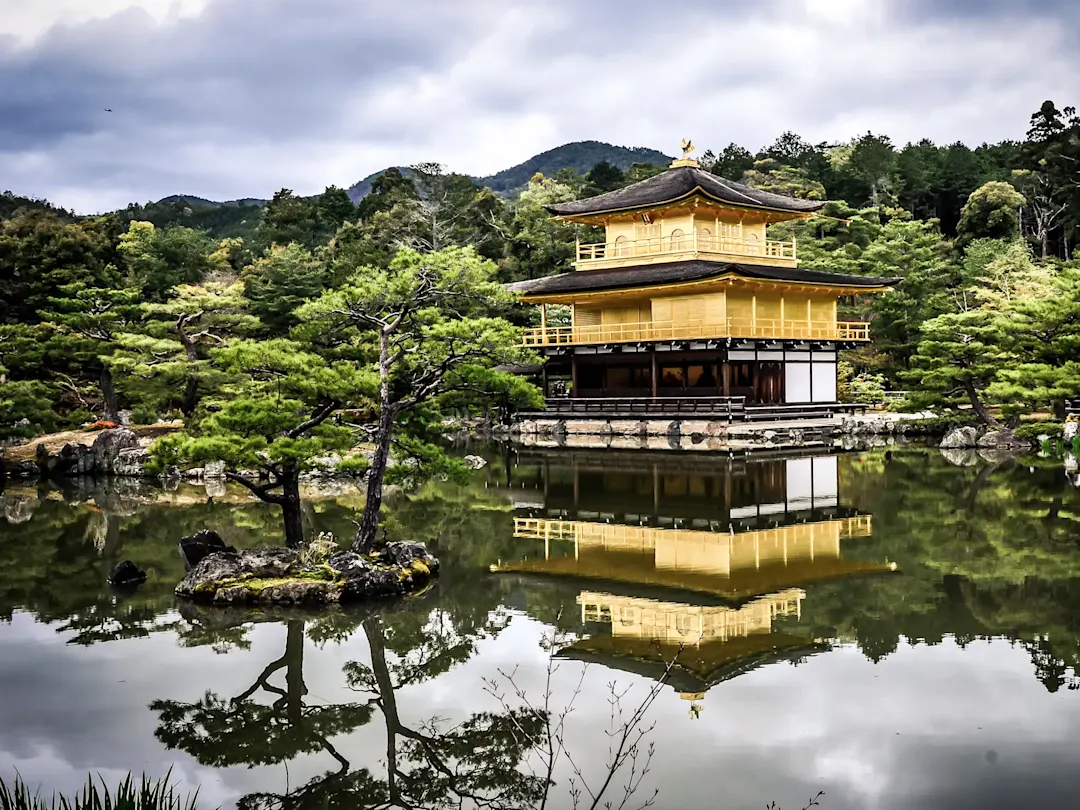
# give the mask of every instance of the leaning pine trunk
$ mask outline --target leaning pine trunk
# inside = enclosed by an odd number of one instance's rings
[[[383,492],[383,482],[388,461],[395,412],[391,402],[390,391],[390,355],[389,336],[385,331],[381,334],[379,363],[380,377],[380,415],[376,440],[376,444],[367,479],[367,495],[364,512],[353,545],[353,550],[359,553],[370,553],[374,546],[379,521]]]
[[[379,520],[383,495],[383,481],[388,463],[393,424],[393,413],[388,404],[384,404],[381,411],[375,450],[369,470],[367,482],[367,495],[364,512],[357,533],[353,549],[359,553],[370,553],[374,546]]]
[[[973,382],[970,378],[965,378],[964,383],[964,388],[968,396],[974,411],[983,423],[988,427],[997,429],[1001,426],[985,407],[979,398]]]
[[[103,365],[100,376],[100,384],[103,398],[104,414],[104,419],[109,422],[120,423],[118,404],[111,371],[107,365]]]
[[[299,548],[304,543],[304,537],[301,502],[299,491],[299,471],[294,468],[287,468],[282,474],[283,491],[279,503],[282,510],[285,532],[285,538],[286,546],[290,548]]]

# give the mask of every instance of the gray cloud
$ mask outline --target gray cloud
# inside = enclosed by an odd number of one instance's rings
[[[984,19],[1014,19],[1029,20],[1037,18],[1060,20],[1068,19],[1074,21],[1080,19],[1080,6],[1073,0],[1024,0],[1020,2],[1013,0],[890,0],[892,12],[902,19],[917,20],[939,17],[970,21]]]
[[[844,140],[872,128],[901,142],[912,139],[983,141],[1022,136],[1028,117],[1046,97],[1068,105],[1080,77],[1080,60],[1062,32],[1074,4],[1045,0],[1018,13],[1002,0],[969,8],[965,0],[769,0],[765,2],[692,0],[671,7],[632,1],[525,3],[425,0],[207,0],[199,12],[173,18],[152,17],[136,0],[111,0],[117,14],[53,27],[34,39],[0,22],[0,185],[91,212],[180,192],[215,198],[269,195],[283,185],[310,194],[330,183],[347,184],[387,165],[434,159],[474,175],[492,173],[566,141],[591,138],[672,151],[683,135],[714,148],[733,140],[756,149],[790,128],[813,140]],[[56,6],[55,22],[63,22],[60,0],[36,0],[43,7]]]

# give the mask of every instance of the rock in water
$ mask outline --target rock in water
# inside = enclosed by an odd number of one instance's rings
[[[345,550],[334,554],[325,565],[304,567],[297,552],[284,548],[269,548],[215,552],[201,560],[176,588],[175,595],[201,602],[220,605],[267,604],[294,604],[319,605],[377,597],[397,596],[420,589],[438,573],[440,563],[420,543],[393,543],[379,553],[368,556]]]
[[[96,472],[106,474],[113,474],[115,463],[121,451],[139,447],[137,435],[131,430],[124,427],[120,427],[102,431],[96,438],[91,448],[94,457]]]
[[[146,466],[150,460],[150,452],[144,448],[137,447],[120,450],[112,463],[112,474],[121,477],[146,477]]]
[[[464,458],[464,462],[469,469],[474,470],[480,469],[486,466],[488,462],[482,457],[474,455],[466,455]]]
[[[186,565],[190,569],[195,567],[210,555],[220,552],[236,552],[235,548],[226,545],[217,533],[211,530],[203,530],[190,537],[182,538],[179,544],[180,550]]]
[[[134,563],[129,560],[124,560],[113,567],[108,576],[108,581],[111,585],[119,587],[129,587],[136,586],[146,581],[147,577],[146,572],[138,568]]]
[[[979,439],[977,444],[980,449],[1009,451],[1025,451],[1031,449],[1031,443],[1006,429],[1002,429],[989,432]]]
[[[945,459],[950,463],[956,466],[965,467],[975,466],[978,462],[978,457],[976,451],[971,448],[941,448],[940,452]]]
[[[203,469],[203,478],[208,481],[212,480],[216,480],[224,481],[226,477],[226,465],[224,461],[211,461],[206,464]]]
[[[938,447],[948,449],[976,448],[978,445],[978,431],[973,427],[961,427],[953,430],[948,433]]]
[[[1063,439],[1066,444],[1071,444],[1073,440],[1080,432],[1080,421],[1077,421],[1074,417],[1070,416],[1066,421],[1063,428]]]

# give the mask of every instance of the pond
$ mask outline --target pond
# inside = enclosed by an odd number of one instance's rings
[[[1065,807],[1074,804],[1080,776],[1080,491],[1051,460],[993,465],[919,448],[819,456],[738,457],[584,450],[518,451],[495,447],[479,451],[491,462],[465,485],[435,484],[387,498],[389,536],[428,541],[444,564],[438,585],[412,599],[324,613],[215,611],[175,603],[171,590],[183,575],[177,538],[209,526],[237,547],[281,542],[278,514],[231,488],[209,500],[203,487],[155,488],[82,480],[70,488],[7,486],[0,523],[0,778],[21,774],[33,787],[72,793],[91,771],[113,784],[129,771],[173,778],[210,808],[540,806],[545,788],[545,708],[559,756],[546,807],[589,806],[607,776],[611,748],[636,710],[646,708],[629,742],[638,744],[603,796],[619,808],[628,781],[637,788],[625,807],[696,808],[801,808],[820,791],[823,808]],[[349,539],[363,498],[349,489],[308,494],[306,528]],[[148,570],[149,580],[134,594],[116,594],[103,584],[108,569],[125,558]]]

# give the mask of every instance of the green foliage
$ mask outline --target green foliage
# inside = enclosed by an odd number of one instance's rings
[[[370,190],[364,194],[357,206],[357,215],[366,221],[379,212],[387,212],[393,209],[395,205],[418,198],[416,185],[412,178],[412,171],[407,169],[390,168],[373,179],[370,185]],[[361,190],[354,187],[351,191],[357,193]]]
[[[121,335],[133,327],[140,317],[139,292],[128,289],[88,288],[79,283],[61,287],[62,297],[48,299],[52,309],[41,310],[40,317],[56,327],[45,347],[53,368],[67,372],[70,380],[76,380],[88,371],[99,388],[106,418],[112,421],[117,419],[118,407],[111,374],[110,359],[119,346]],[[78,383],[71,382],[72,390],[78,390]]]
[[[974,239],[983,238],[1011,240],[1016,239],[1020,232],[1020,213],[1026,202],[1025,198],[1008,183],[1000,181],[992,181],[977,189],[970,195],[961,212],[961,216],[957,229],[957,246],[965,245]]]
[[[34,211],[0,223],[0,324],[31,324],[38,320],[38,311],[46,307],[50,298],[60,295],[64,287],[75,284],[91,287],[116,285],[120,281],[114,267],[110,265],[113,255],[108,237],[98,223],[90,221],[71,223],[50,212]]]
[[[19,196],[10,191],[4,191],[0,196],[0,220],[14,219],[33,212],[45,212],[66,220],[70,221],[75,219],[74,214],[56,207],[46,200]]]
[[[5,380],[0,375],[0,414],[4,414],[0,422],[0,440],[19,438],[28,438],[54,430],[56,425],[56,419],[53,409],[53,392],[43,382],[32,380]]]
[[[197,793],[186,797],[179,795],[170,780],[171,772],[162,779],[155,781],[144,775],[137,784],[130,774],[115,789],[111,789],[104,779],[89,777],[83,789],[73,798],[54,795],[49,801],[31,791],[21,777],[17,777],[13,785],[0,778],[0,810],[197,810]]]
[[[1017,435],[1033,443],[1037,443],[1041,435],[1046,435],[1051,437],[1051,439],[1059,439],[1063,433],[1063,423],[1056,421],[1039,421],[1035,422],[1024,422],[1012,431]]]
[[[798,198],[814,200],[826,200],[825,187],[819,182],[812,179],[806,170],[783,164],[771,157],[755,161],[752,168],[745,172],[742,178],[743,183],[757,189]]]
[[[345,190],[332,185],[327,187],[319,197],[317,203],[318,215],[324,229],[329,234],[333,234],[343,223],[353,221],[357,215],[356,207]]]
[[[274,195],[263,211],[263,220],[258,229],[256,240],[263,246],[298,244],[309,250],[314,250],[319,241],[321,226],[318,206],[314,201],[297,197],[291,190],[283,188]]]
[[[729,143],[714,159],[710,164],[705,159],[701,162],[713,173],[730,180],[741,181],[744,175],[754,167],[754,155],[748,150],[734,143]]]
[[[586,174],[586,179],[593,188],[595,193],[603,193],[619,188],[624,184],[625,176],[624,172],[606,160],[601,160]]]
[[[886,388],[884,375],[864,373],[853,376],[849,382],[851,401],[861,403],[876,405],[883,405],[886,401],[885,394]]]
[[[132,205],[109,216],[125,227],[132,221],[150,222],[158,229],[166,230],[176,227],[183,227],[205,233],[210,239],[217,240],[238,238],[248,240],[253,238],[262,219],[264,201],[240,201],[233,203],[219,203],[188,197],[178,196],[143,205]]]
[[[132,400],[161,412],[176,407],[190,417],[202,397],[219,389],[230,378],[210,363],[210,350],[228,345],[231,339],[256,332],[259,320],[246,312],[248,305],[239,282],[229,285],[211,282],[203,285],[181,285],[170,291],[168,300],[160,304],[146,304],[141,307],[142,320],[138,330],[117,336],[119,348],[109,361],[110,368],[121,381],[119,387]]]
[[[243,271],[244,293],[249,301],[252,313],[259,318],[270,335],[283,335],[298,322],[294,314],[296,309],[305,301],[318,296],[330,285],[330,274],[323,262],[315,259],[307,249],[295,242],[285,246],[274,245],[261,257]]]
[[[508,245],[512,264],[504,274],[508,280],[530,279],[570,270],[574,257],[575,238],[580,232],[575,225],[557,221],[547,212],[544,206],[575,199],[575,191],[569,186],[538,174],[529,179],[528,187],[520,194],[510,226],[512,236]],[[598,236],[594,241],[602,241],[604,236]]]
[[[496,368],[535,359],[521,347],[520,331],[502,318],[516,298],[494,279],[498,268],[468,248],[449,248],[426,254],[407,249],[400,250],[388,267],[359,267],[341,287],[302,307],[297,314],[303,322],[297,336],[355,351],[370,350],[378,383],[377,403],[379,420],[374,436],[375,448],[368,480],[368,497],[357,540],[357,550],[369,551],[374,541],[391,444],[395,440],[410,460],[420,460],[407,470],[411,479],[426,468],[454,472],[441,449],[430,441],[431,425],[449,406],[469,402],[505,402],[513,396],[538,399],[535,390],[527,394],[516,376]]]
[[[239,381],[222,392],[227,398],[217,403],[183,432],[162,438],[151,447],[160,468],[188,461],[224,460],[231,470],[261,469],[276,475],[286,468],[293,472],[311,469],[316,458],[351,448],[356,438],[351,429],[326,421],[345,402],[355,403],[373,390],[372,374],[354,364],[340,361],[332,363],[295,342],[277,339],[266,341],[238,340],[228,347],[212,351],[213,365],[225,373],[238,376]]]
[[[151,222],[130,222],[128,232],[120,236],[117,250],[123,258],[131,283],[140,290],[147,301],[162,301],[169,289],[181,284],[196,284],[203,281],[210,269],[209,255],[213,249],[212,241],[204,234],[185,227],[175,227],[159,231]]]

